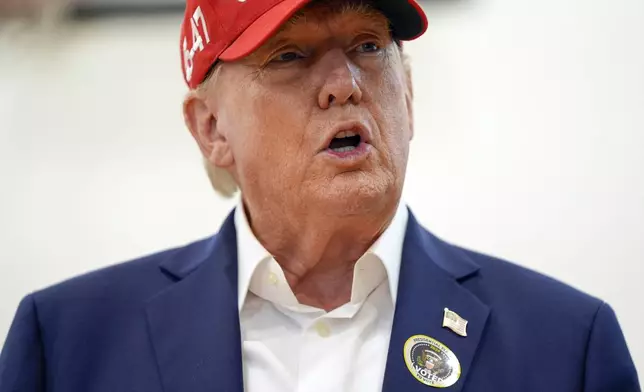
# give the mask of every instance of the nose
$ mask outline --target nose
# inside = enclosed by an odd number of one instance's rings
[[[328,109],[333,106],[341,106],[348,103],[357,104],[361,102],[362,98],[362,93],[358,81],[360,72],[354,64],[343,54],[332,59],[328,59],[330,70],[323,85],[320,90],[318,100],[319,107],[322,109]]]

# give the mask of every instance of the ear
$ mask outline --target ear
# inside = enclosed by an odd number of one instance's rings
[[[408,114],[409,123],[410,129],[410,141],[413,137],[414,133],[413,101],[413,87],[412,80],[411,63],[408,55],[404,53],[401,53],[405,76],[405,97]]]
[[[208,101],[206,94],[196,91],[189,92],[184,100],[183,107],[184,120],[186,125],[197,143],[205,159],[213,165],[222,168],[229,168],[234,162],[232,152],[227,137],[217,126],[217,120],[212,102]]]

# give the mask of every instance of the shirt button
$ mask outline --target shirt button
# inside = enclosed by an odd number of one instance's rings
[[[273,285],[277,285],[278,281],[277,275],[276,274],[271,272],[270,274],[269,272],[268,279],[269,283]]]
[[[317,321],[315,325],[315,329],[319,336],[324,338],[329,337],[331,333],[330,328],[327,323],[321,321]]]

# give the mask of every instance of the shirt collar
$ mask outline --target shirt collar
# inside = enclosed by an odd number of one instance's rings
[[[409,215],[408,210],[404,202],[400,201],[393,219],[387,228],[373,245],[368,252],[375,254],[380,259],[384,266],[387,274],[388,282],[391,296],[394,306],[396,303],[400,269],[404,241]]]
[[[251,279],[258,266],[263,260],[273,258],[264,247],[259,242],[252,231],[244,210],[243,202],[240,200],[236,209],[234,217],[236,231],[238,263],[238,309],[241,310],[246,298],[249,288]]]
[[[404,203],[400,202],[393,219],[387,228],[373,245],[357,263],[354,270],[351,303],[363,302],[370,293],[386,278],[388,282],[390,294],[394,307],[396,302],[400,267],[404,240],[409,213]],[[258,281],[252,277],[262,270],[267,269],[272,270],[279,268],[268,251],[262,246],[253,233],[245,213],[241,199],[236,209],[234,217],[237,236],[238,264],[238,309],[241,310],[245,302],[248,291],[251,290],[251,281]],[[286,302],[292,302],[295,296],[291,294]],[[275,271],[279,276],[283,276],[282,271]]]

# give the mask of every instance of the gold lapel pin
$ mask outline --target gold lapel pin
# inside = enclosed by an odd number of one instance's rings
[[[445,308],[444,311],[444,315],[442,327],[448,328],[460,336],[466,337],[467,333],[466,329],[467,327],[468,321],[460,316],[455,312]]]
[[[442,343],[431,337],[424,335],[414,335],[407,340],[403,348],[405,362],[409,371],[414,378],[425,385],[437,388],[446,388],[455,384],[461,376],[461,366],[459,361],[454,352]]]

